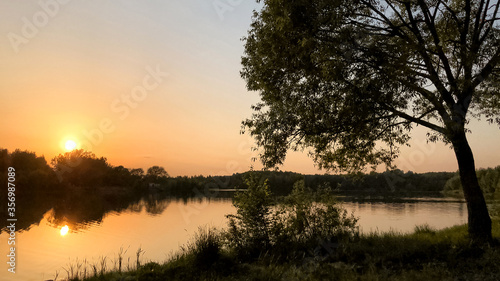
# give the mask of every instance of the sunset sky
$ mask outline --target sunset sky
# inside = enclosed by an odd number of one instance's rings
[[[239,74],[243,45],[241,38],[246,35],[251,20],[252,10],[260,8],[254,1],[220,0],[162,0],[136,1],[30,0],[30,1],[0,1],[0,75],[0,104],[3,115],[0,121],[0,147],[12,150],[17,148],[43,154],[48,161],[57,154],[65,152],[64,143],[71,138],[80,146],[89,148],[98,156],[106,156],[110,164],[145,169],[153,165],[163,166],[172,176],[185,175],[231,174],[248,170],[255,153],[249,149],[254,144],[248,135],[240,135],[241,121],[251,115],[250,106],[260,100],[257,93],[247,91]],[[425,130],[418,128],[413,135],[412,148],[405,148],[398,162],[401,169],[419,172],[434,171],[457,171],[457,165],[453,151],[442,144],[426,144]],[[475,121],[469,125],[473,133],[469,137],[471,146],[475,154],[477,167],[492,167],[500,164],[500,131],[497,126]],[[282,169],[304,173],[325,173],[317,170],[305,153],[291,153]]]

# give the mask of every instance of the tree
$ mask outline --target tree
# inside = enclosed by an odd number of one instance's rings
[[[9,154],[7,150],[0,151],[0,165],[5,164],[15,169],[15,185],[16,195],[21,196],[25,199],[29,197],[33,198],[47,192],[57,191],[58,187],[55,174],[47,163],[44,156],[37,156],[35,152],[16,150]],[[6,166],[4,171],[8,171]]]
[[[51,160],[51,164],[58,177],[61,182],[71,184],[76,186],[95,187],[103,185],[106,180],[106,176],[110,174],[111,166],[107,163],[107,159],[103,157],[98,158],[94,153],[80,149],[75,149],[75,150],[58,155]]]
[[[144,170],[141,168],[133,168],[135,169],[130,169],[130,174],[134,176],[141,177],[141,179],[144,175]]]
[[[486,0],[354,0],[350,1],[334,0],[265,0],[262,10],[255,13],[245,44],[241,75],[246,80],[248,90],[259,91],[262,101],[253,106],[253,116],[243,122],[243,131],[248,130],[261,150],[260,157],[265,167],[274,167],[282,164],[289,149],[311,148],[311,154],[318,166],[329,170],[358,171],[369,165],[374,166],[385,163],[390,167],[398,154],[398,146],[409,143],[409,133],[415,125],[429,128],[428,140],[433,142],[441,140],[453,147],[458,163],[460,176],[468,209],[468,227],[471,240],[480,242],[491,240],[491,222],[483,195],[477,180],[473,154],[467,140],[469,119],[482,117],[491,123],[500,124],[499,67],[500,56],[499,3]]]
[[[163,167],[157,166],[153,166],[147,169],[147,176],[150,176],[156,178],[164,178],[169,177],[169,175]]]

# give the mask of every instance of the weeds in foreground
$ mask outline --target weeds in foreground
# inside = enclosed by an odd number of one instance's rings
[[[185,254],[193,257],[193,262],[195,267],[202,269],[206,269],[212,266],[214,262],[218,261],[221,255],[222,247],[222,238],[215,228],[206,228],[200,227],[198,231],[190,242],[188,242],[186,246],[182,246],[181,249]]]
[[[99,278],[104,278],[109,272],[116,271],[120,274],[126,266],[128,272],[136,270],[140,267],[140,256],[145,252],[140,248],[137,250],[136,255],[137,260],[135,266],[130,261],[130,257],[127,258],[127,264],[124,263],[125,256],[128,250],[121,247],[115,259],[111,260],[104,256],[99,257],[98,260],[93,263],[89,263],[88,259],[81,261],[77,259],[72,262],[70,261],[67,266],[62,268],[66,273],[66,280],[83,280]],[[60,273],[56,270],[53,280],[58,280]],[[114,267],[110,267],[111,263]]]
[[[500,248],[495,246],[476,248],[469,244],[466,225],[457,226],[437,231],[425,225],[416,227],[414,233],[404,234],[396,232],[361,234],[353,239],[345,242],[320,245],[323,251],[313,251],[304,257],[288,261],[264,254],[249,263],[239,260],[234,250],[226,247],[223,237],[224,233],[210,228],[201,228],[191,241],[183,247],[181,251],[171,257],[169,261],[163,264],[149,262],[129,272],[112,271],[90,277],[85,280],[268,280],[418,280],[423,279],[427,281],[438,280],[500,280]],[[498,222],[494,225],[495,233],[499,232],[500,226]],[[68,279],[75,280],[84,279],[82,275]]]
[[[140,263],[140,259],[143,254],[144,256],[145,251],[140,247],[139,247],[136,253],[136,268],[139,268],[141,266]]]
[[[162,264],[150,262],[128,272],[113,271],[87,278],[86,280],[264,280],[424,280],[500,280],[500,248],[494,246],[479,248],[469,245],[466,226],[459,226],[437,231],[430,231],[426,225],[417,227],[415,233],[405,234],[395,232],[362,234],[350,241],[344,243],[332,244],[331,250],[291,261],[272,259],[264,254],[251,262],[241,262],[233,250],[225,247],[221,232],[208,228],[201,229],[197,235],[166,263]],[[500,225],[494,225],[498,229]]]

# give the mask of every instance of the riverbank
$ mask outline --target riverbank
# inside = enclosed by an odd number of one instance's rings
[[[239,261],[232,250],[221,243],[219,233],[212,231],[203,232],[191,243],[183,248],[167,262],[162,264],[151,262],[127,272],[117,270],[106,273],[102,272],[89,278],[81,278],[70,276],[71,280],[245,280],[424,280],[500,280],[500,249],[499,245],[480,247],[474,247],[469,244],[466,226],[462,225],[436,231],[424,226],[416,227],[415,232],[410,234],[384,233],[361,234],[352,241],[345,243],[320,243],[306,255],[292,260],[282,261],[275,257],[264,255],[252,261]],[[493,234],[497,242],[500,237],[500,220],[494,220]]]
[[[282,199],[280,205],[275,205],[266,181],[262,182],[254,174],[247,179],[248,191],[236,194],[233,203],[237,210],[236,214],[228,216],[228,228],[221,231],[214,229],[200,229],[193,239],[166,262],[162,264],[151,262],[141,266],[138,257],[136,269],[122,272],[121,260],[115,272],[107,272],[103,270],[84,280],[289,280],[415,280],[424,278],[428,280],[500,280],[500,245],[500,222],[495,218],[493,226],[494,242],[489,245],[471,245],[465,224],[436,231],[427,225],[416,227],[413,233],[408,234],[392,232],[362,234],[356,226],[358,219],[337,204],[336,197],[327,189],[309,190],[301,180],[295,184],[291,193]],[[77,280],[82,276],[78,274],[67,279]]]

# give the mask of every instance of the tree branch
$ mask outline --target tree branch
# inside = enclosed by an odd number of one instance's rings
[[[488,20],[487,21],[485,17],[483,20],[483,24],[487,24],[486,23],[491,21],[490,25],[488,27],[483,35],[479,40],[479,45],[481,45],[485,40],[489,34],[493,27],[494,23],[498,18],[495,17],[498,12],[500,5],[500,1],[498,1],[495,6],[495,8],[492,19]]]
[[[410,3],[406,2],[404,4],[406,8],[412,26],[411,30],[415,35],[420,44],[416,44],[417,48],[425,63],[428,71],[430,75],[430,79],[436,87],[441,94],[444,100],[447,104],[450,109],[453,108],[454,101],[450,93],[442,83],[436,70],[433,65],[430,57],[428,56],[427,51],[428,51],[425,47],[425,41],[422,36],[414,18],[411,10]]]
[[[497,48],[497,50],[495,54],[481,71],[477,77],[472,81],[472,89],[473,89],[478,86],[481,82],[488,78],[488,76],[492,73],[494,69],[500,61],[500,48]]]
[[[419,0],[419,3],[424,15],[425,22],[431,33],[439,57],[442,62],[448,81],[451,87],[451,92],[456,92],[458,88],[455,77],[453,75],[448,58],[444,53],[443,49],[440,43],[440,39],[436,29],[435,24],[430,18],[430,13],[429,9],[427,5],[424,0]]]
[[[418,118],[397,110],[391,107],[387,107],[388,110],[392,112],[396,115],[402,118],[415,123],[421,125],[438,132],[444,134],[446,130],[444,128],[424,120]]]

